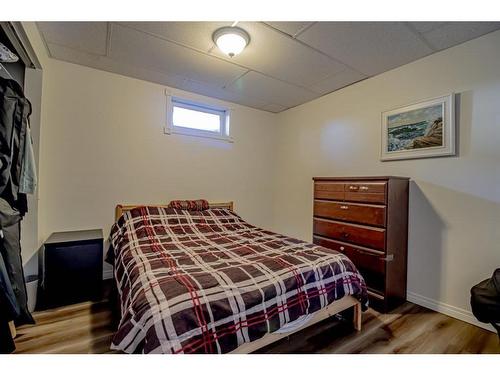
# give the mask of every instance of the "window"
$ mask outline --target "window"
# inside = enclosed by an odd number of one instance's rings
[[[196,102],[167,95],[167,126],[165,130],[166,134],[180,134],[205,137],[220,139],[228,141],[232,141],[229,135],[229,111],[228,109]]]

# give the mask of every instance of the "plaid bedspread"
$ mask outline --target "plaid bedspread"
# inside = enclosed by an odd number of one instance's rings
[[[310,314],[347,295],[354,295],[366,305],[366,286],[362,277],[347,257],[335,251],[264,230],[247,223],[229,209],[211,209],[200,211],[187,211],[154,207],[139,207],[124,214],[112,228],[110,238],[110,250],[120,297],[122,317],[111,347],[125,352],[164,353],[228,353],[243,344],[260,338],[305,315]]]

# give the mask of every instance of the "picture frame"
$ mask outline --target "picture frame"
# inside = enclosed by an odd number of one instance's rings
[[[454,103],[455,95],[450,94],[430,99],[388,111],[383,112],[381,124],[382,131],[381,142],[381,161],[449,156],[455,155],[455,124]]]

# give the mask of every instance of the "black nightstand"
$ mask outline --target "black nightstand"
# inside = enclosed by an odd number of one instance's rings
[[[96,230],[90,230],[53,233],[44,244],[43,265],[41,305],[46,308],[90,300],[97,300],[101,298],[102,294],[103,241],[103,234],[101,229]]]

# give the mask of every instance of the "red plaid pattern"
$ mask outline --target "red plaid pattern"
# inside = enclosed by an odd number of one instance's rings
[[[346,295],[354,295],[366,306],[367,298],[365,282],[349,259],[338,252],[251,226],[230,210],[220,209],[209,209],[201,211],[189,211],[156,207],[139,207],[124,214],[112,228],[110,240],[116,280],[120,294],[122,317],[111,347],[125,352],[164,353],[227,353],[241,345],[258,339],[305,315],[314,313]]]

